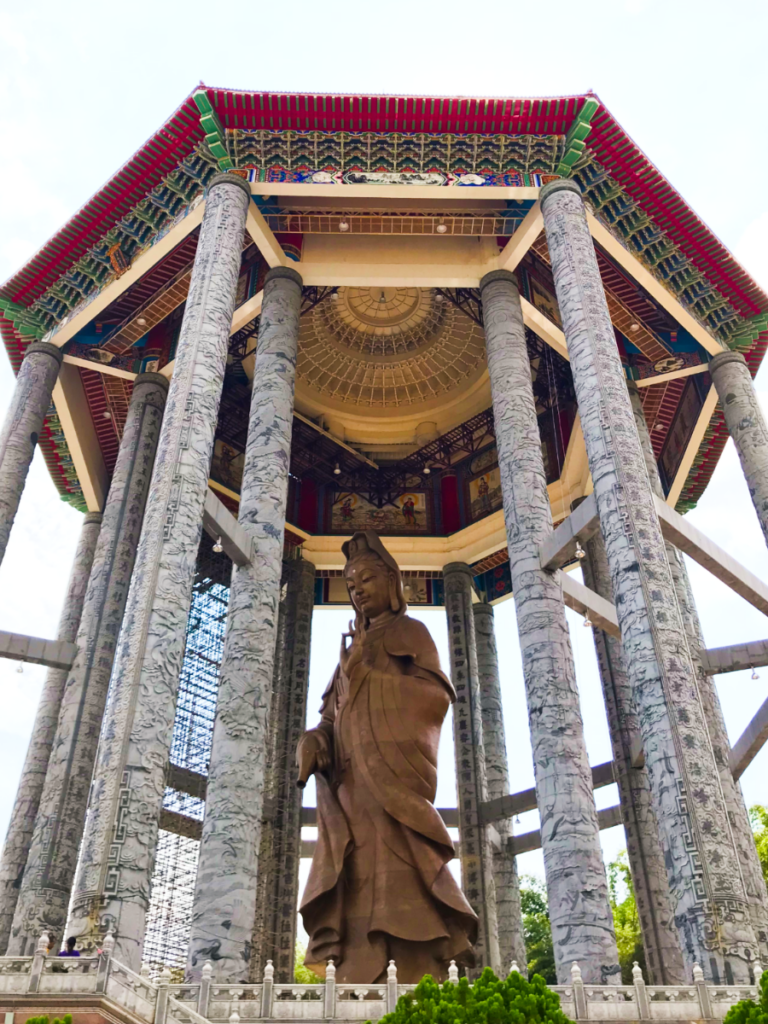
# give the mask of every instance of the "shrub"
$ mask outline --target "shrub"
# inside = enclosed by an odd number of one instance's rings
[[[559,996],[548,988],[543,979],[537,975],[527,981],[519,972],[512,972],[505,980],[501,980],[487,967],[472,986],[465,977],[454,983],[448,981],[440,985],[429,974],[421,980],[413,992],[400,997],[394,1012],[382,1018],[381,1024],[572,1024],[560,1008]]]
[[[38,1016],[27,1018],[26,1024],[50,1024],[50,1020],[47,1014]],[[67,1014],[62,1018],[55,1018],[52,1024],[72,1024],[72,1014]]]
[[[763,971],[760,982],[760,995],[758,1004],[750,999],[741,1000],[728,1010],[724,1020],[724,1024],[768,1024],[768,971]]]

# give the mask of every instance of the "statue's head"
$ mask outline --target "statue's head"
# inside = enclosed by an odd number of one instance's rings
[[[374,531],[355,532],[351,540],[342,544],[342,550],[347,560],[344,572],[350,599],[357,613],[364,621],[365,625],[385,612],[390,611],[396,614],[405,610],[406,606],[399,567]]]

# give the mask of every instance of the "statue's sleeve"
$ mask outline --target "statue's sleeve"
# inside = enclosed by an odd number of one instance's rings
[[[450,680],[442,670],[437,649],[427,628],[423,623],[404,615],[386,635],[384,640],[385,648],[390,655],[398,657],[409,657],[418,668],[425,670],[438,677],[447,689],[453,703],[456,698],[455,690]]]
[[[320,710],[321,719],[316,729],[325,733],[332,744],[336,713],[336,685],[340,670],[338,665],[328,685],[323,693]]]

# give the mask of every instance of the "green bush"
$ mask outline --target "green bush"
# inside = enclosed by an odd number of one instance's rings
[[[48,1015],[42,1015],[38,1016],[27,1018],[26,1024],[50,1024],[50,1020]],[[55,1018],[52,1024],[72,1024],[72,1014],[67,1014],[62,1018]]]
[[[572,1024],[560,1008],[559,996],[548,988],[544,980],[538,974],[528,981],[520,973],[512,972],[505,980],[501,980],[487,967],[473,986],[463,977],[458,983],[446,982],[440,985],[429,974],[421,980],[413,992],[400,997],[394,1012],[383,1017],[380,1024]]]
[[[758,1004],[750,999],[742,1000],[735,1004],[725,1015],[724,1024],[768,1024],[768,970],[763,972],[760,982],[760,995]]]

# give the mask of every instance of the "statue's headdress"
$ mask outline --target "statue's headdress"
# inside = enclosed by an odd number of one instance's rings
[[[377,559],[394,575],[393,587],[390,593],[390,602],[391,610],[396,613],[404,612],[407,607],[404,595],[400,570],[394,558],[387,550],[378,536],[373,530],[355,532],[351,539],[342,544],[342,551],[345,556],[347,563],[367,557]]]

